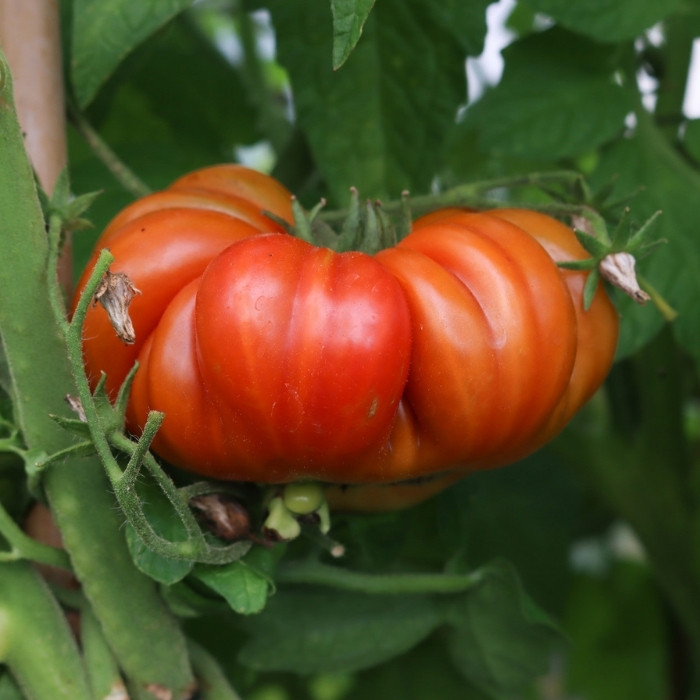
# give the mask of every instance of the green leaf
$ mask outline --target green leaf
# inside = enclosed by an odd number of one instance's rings
[[[433,635],[408,653],[396,659],[351,677],[353,682],[349,694],[342,694],[342,700],[386,700],[390,699],[411,700],[485,700],[486,696],[467,683],[462,675],[451,662],[443,641],[438,635]]]
[[[10,675],[9,670],[5,670],[0,676],[0,698],[3,700],[24,700],[25,696],[24,695],[16,683]]]
[[[362,38],[341,70],[334,72],[330,58],[332,51],[332,18],[324,0],[274,0],[269,3],[275,25],[278,29],[278,54],[291,79],[299,125],[304,132],[334,201],[344,206],[350,186],[357,186],[363,195],[375,198],[398,195],[403,189],[427,190],[437,169],[446,133],[453,124],[458,108],[466,99],[465,56],[464,39],[457,39],[457,34],[466,34],[477,53],[485,34],[483,11],[487,4],[486,0],[468,4],[469,10],[458,9],[448,30],[446,12],[441,4],[422,0],[386,0],[377,4],[365,24]],[[476,6],[481,9],[480,21],[473,21]]]
[[[610,563],[608,570],[596,576],[578,574],[574,579],[564,620],[566,632],[575,642],[575,650],[567,661],[566,680],[567,697],[587,697],[599,700],[618,700],[622,698],[634,698],[638,700],[654,700],[668,696],[668,677],[669,649],[665,642],[663,605],[647,565],[641,563],[618,560]]]
[[[193,572],[195,577],[203,582],[226,600],[234,612],[245,615],[259,613],[265,606],[268,596],[273,584],[266,570],[270,553],[262,547],[255,547],[243,558],[223,566],[198,565]]]
[[[612,53],[598,44],[558,28],[526,37],[510,45],[503,53],[505,65],[501,82],[468,110],[463,126],[477,130],[479,148],[501,156],[549,160],[582,155],[611,140],[623,130],[626,117],[633,107],[632,92],[613,81]]]
[[[341,592],[309,586],[279,590],[261,614],[246,620],[246,626],[252,635],[241,650],[239,659],[243,664],[259,670],[283,670],[297,673],[334,672],[350,672],[376,665],[405,652],[427,636],[440,621],[440,614],[431,597],[418,595],[388,596]]]
[[[336,71],[347,59],[357,43],[362,33],[364,25],[374,4],[375,0],[331,0],[331,7],[333,18],[333,67]]]
[[[73,14],[71,74],[75,95],[79,105],[83,107],[92,101],[101,85],[114,71],[127,54],[177,14],[192,4],[192,0],[142,0],[138,2],[131,0],[74,0]]]
[[[689,154],[696,162],[700,163],[700,118],[689,120],[685,126],[683,134],[683,145]]]
[[[681,0],[614,0],[580,0],[576,3],[569,0],[527,0],[529,5],[536,11],[548,15],[563,26],[575,32],[580,33],[601,41],[615,42],[635,38],[672,12],[681,4]]]
[[[535,678],[547,671],[553,646],[561,640],[561,634],[549,619],[524,592],[512,567],[504,562],[496,562],[484,568],[482,584],[451,602],[446,619],[451,625],[449,648],[453,661],[470,682],[494,698],[509,698],[524,690]]]
[[[506,559],[515,566],[528,592],[553,615],[558,616],[566,598],[566,588],[569,577],[569,551],[571,539],[576,536],[582,509],[581,487],[566,464],[547,450],[542,450],[526,459],[506,467],[474,473],[435,499],[440,523],[440,540],[446,543],[445,554],[463,551],[469,569],[484,566],[494,560]]]

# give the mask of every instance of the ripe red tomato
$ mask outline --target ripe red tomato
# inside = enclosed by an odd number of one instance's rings
[[[263,211],[290,221],[289,194],[275,181],[237,166],[221,166],[187,175],[163,193],[144,198],[116,218],[97,243],[97,250],[107,241],[115,259],[113,271],[125,272],[143,293],[131,304],[137,344],[121,346],[100,307],[89,310],[84,336],[85,367],[94,381],[105,370],[113,394],[137,357],[140,363],[128,407],[128,427],[138,433],[150,409],[167,414],[154,443],[155,452],[182,468],[217,478],[278,483],[310,478],[343,484],[388,484],[426,478],[415,485],[333,490],[335,504],[369,508],[405,505],[438,490],[471,471],[503,465],[527,455],[555,436],[602,382],[614,358],[618,318],[601,285],[589,310],[583,310],[582,296],[586,273],[559,270],[555,262],[587,256],[569,227],[545,215],[513,208],[481,213],[449,208],[418,220],[405,240],[373,257],[355,252],[338,254],[287,235]]]
[[[212,260],[201,278],[183,289],[166,310],[141,357],[132,400],[133,423],[141,425],[149,407],[164,411],[167,417],[153,448],[172,462],[212,476],[270,482],[287,482],[307,477],[354,481],[354,463],[364,452],[380,450],[387,440],[408,371],[410,348],[410,318],[399,284],[374,258],[360,253],[335,253],[281,233],[253,237],[229,247]]]
[[[569,227],[542,213],[515,208],[478,213],[446,208],[415,221],[413,231],[397,248],[380,252],[378,260],[393,266],[409,295],[412,317],[425,337],[427,370],[417,364],[420,336],[415,333],[411,372],[391,439],[394,452],[409,454],[394,461],[389,471],[409,462],[412,476],[424,477],[396,485],[370,484],[352,488],[327,488],[327,498],[335,509],[372,510],[405,507],[426,499],[474,470],[509,464],[530,454],[554,438],[604,381],[614,358],[618,335],[619,317],[601,284],[589,309],[584,311],[583,292],[587,272],[560,269],[551,263],[589,257]],[[471,320],[462,316],[464,309],[449,317],[447,288],[457,288],[456,294],[477,299],[482,316]],[[441,280],[434,268],[420,275],[428,263],[414,254],[418,250],[450,271],[461,284],[448,283],[437,293]],[[435,459],[429,436],[442,447],[455,445],[454,457],[445,460],[443,471],[432,469]],[[411,392],[411,385],[426,370],[426,383]],[[469,242],[461,228],[484,238]],[[506,343],[495,340],[508,328]],[[415,252],[397,253],[403,247]],[[541,251],[546,251],[549,262],[542,258]],[[561,280],[556,283],[553,269]]]

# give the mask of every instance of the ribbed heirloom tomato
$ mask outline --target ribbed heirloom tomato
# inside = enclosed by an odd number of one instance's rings
[[[533,211],[508,209],[477,213],[448,208],[419,219],[402,242],[373,256],[357,252],[337,253],[290,236],[265,212],[290,222],[290,194],[275,180],[236,165],[208,167],[179,179],[171,188],[138,201],[118,215],[99,239],[95,251],[108,246],[115,258],[112,271],[126,273],[142,292],[130,307],[137,343],[126,347],[116,338],[101,307],[89,310],[84,330],[85,369],[93,382],[106,371],[108,391],[114,393],[137,358],[139,362],[127,412],[128,428],[138,434],[150,409],[164,411],[165,419],[152,446],[159,455],[182,468],[216,478],[281,483],[311,478],[338,484],[384,484],[437,476],[423,488],[403,486],[334,490],[336,504],[366,508],[399,506],[435,491],[466,473],[510,463],[534,451],[556,435],[605,379],[615,352],[619,319],[602,286],[587,311],[582,300],[586,273],[561,270],[556,262],[587,257],[572,231],[562,223]],[[84,287],[93,259],[78,287]]]

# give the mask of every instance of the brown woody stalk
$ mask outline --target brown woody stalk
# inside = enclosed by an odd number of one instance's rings
[[[60,35],[59,0],[0,0],[0,43],[13,73],[15,102],[29,157],[42,187],[48,194],[52,193],[58,176],[67,165],[65,106]],[[70,293],[72,285],[72,270],[70,241],[66,239],[59,267],[59,278],[66,293]]]

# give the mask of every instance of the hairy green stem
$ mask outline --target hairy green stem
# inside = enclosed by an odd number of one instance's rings
[[[0,503],[0,534],[7,540],[11,547],[10,551],[0,553],[0,562],[8,561],[31,560],[39,563],[64,569],[71,570],[70,559],[64,550],[41,543],[27,535],[8,514]]]
[[[56,272],[47,265],[50,253],[39,201],[13,105],[10,73],[4,58],[0,55],[0,200],[0,331],[10,376],[15,418],[28,448],[52,454],[75,445],[75,439],[51,418],[52,414],[71,418],[64,396],[75,393],[75,385],[67,357],[66,343],[57,314],[61,296],[49,301],[56,286]],[[80,457],[53,464],[45,473],[44,488],[75,572],[104,629],[124,671],[139,685],[158,684],[172,689],[175,697],[181,696],[192,680],[183,633],[158,593],[155,583],[134,568],[123,533],[123,519],[115,505],[103,468],[96,459]]]
[[[74,639],[65,617],[45,583],[31,565],[26,562],[0,564],[0,661],[8,666],[28,700],[93,700],[88,684],[85,670]]]
[[[138,458],[149,471],[173,506],[189,537],[195,541],[194,546],[190,545],[191,554],[205,556],[209,550],[209,546],[205,541],[201,530],[186,500],[170,478],[157,463],[152,454],[145,450],[152,440],[153,435],[145,431],[139,443],[135,443],[121,433],[113,433],[110,437],[112,444],[130,456],[130,464],[135,463]],[[133,487],[135,482],[131,481],[126,483],[124,487]],[[154,422],[151,421],[151,430],[155,427]],[[147,420],[146,428],[150,427]]]
[[[438,209],[455,206],[469,206],[480,209],[496,208],[504,206],[503,200],[485,197],[485,194],[501,189],[511,189],[529,186],[540,186],[553,183],[571,186],[581,179],[580,173],[572,171],[554,171],[542,173],[533,173],[521,176],[499,178],[485,181],[462,184],[441,193],[410,197],[409,203],[412,212],[422,214]],[[532,207],[544,212],[565,214],[578,213],[589,209],[553,202],[544,205],[539,204]],[[343,221],[347,216],[347,210],[320,211],[318,218],[326,223],[333,224]],[[382,203],[383,211],[389,213],[400,213],[408,205],[403,196],[401,199]]]
[[[101,626],[90,606],[84,605],[81,610],[80,619],[80,639],[89,683],[94,697],[99,698],[120,697],[117,693],[125,691],[124,685],[117,662],[111,649],[108,644]]]
[[[375,594],[389,594],[454,593],[466,591],[477,585],[482,579],[481,574],[477,572],[466,574],[414,573],[394,574],[376,574],[352,571],[338,567],[326,565],[315,561],[309,561],[284,565],[279,568],[275,577],[276,583],[321,585],[345,590]]]
[[[60,320],[66,339],[69,362],[72,366],[78,393],[96,450],[103,464],[122,509],[139,536],[149,548],[162,556],[211,563],[227,563],[240,557],[244,552],[241,543],[218,547],[207,542],[194,515],[168,475],[162,469],[147,450],[163,418],[162,414],[154,412],[150,414],[140,440],[135,443],[121,433],[121,420],[118,430],[109,429],[104,424],[83,369],[82,356],[82,329],[85,316],[100,283],[113,259],[108,250],[102,250],[78,301],[71,321]],[[145,465],[173,506],[187,533],[187,539],[175,542],[163,538],[154,530],[143,511],[135,486],[142,464]],[[130,456],[125,472],[121,469],[112,451],[112,444]],[[50,227],[50,238],[56,247],[56,237]],[[52,298],[57,298],[59,290],[54,288]]]

